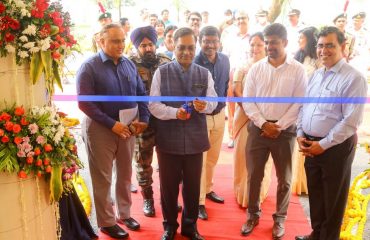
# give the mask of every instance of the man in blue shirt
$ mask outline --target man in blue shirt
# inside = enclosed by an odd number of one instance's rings
[[[350,184],[351,166],[354,158],[357,141],[356,131],[362,120],[364,104],[343,103],[339,102],[328,103],[312,102],[303,105],[298,118],[297,132],[300,151],[306,156],[305,163],[308,185],[312,234],[305,236],[297,236],[296,240],[334,240],[339,239],[341,226]],[[324,67],[316,71],[310,80],[306,92],[306,96],[312,98],[336,99],[349,100],[346,98],[367,98],[367,84],[364,76],[358,71],[346,62],[343,54],[346,44],[344,35],[337,27],[324,27],[320,33],[317,46],[317,54]]]
[[[118,220],[132,230],[137,230],[140,226],[130,215],[131,198],[130,187],[132,170],[131,162],[135,140],[134,136],[144,131],[150,116],[146,102],[110,102],[78,101],[79,107],[86,115],[83,126],[83,135],[87,150],[98,224],[102,231],[113,238],[120,239],[128,238],[128,234],[116,224],[116,216],[111,203],[111,192],[112,170],[114,159],[116,166],[116,212]],[[141,96],[145,96],[145,88],[134,64],[122,56],[124,48],[125,35],[120,25],[116,24],[109,24],[104,26],[100,34],[102,51],[85,61],[82,65],[77,76],[77,95]],[[129,109],[133,112],[127,121],[120,120],[121,111]],[[123,118],[128,118],[127,114]],[[138,114],[138,120],[135,119]]]
[[[219,102],[215,110],[211,113],[207,115],[207,123],[208,137],[211,145],[209,150],[204,154],[201,180],[199,206],[199,212],[198,217],[204,220],[209,219],[205,207],[205,197],[217,203],[224,203],[224,199],[216,194],[212,189],[213,182],[212,182],[214,170],[218,160],[224,134],[225,118],[225,114],[224,110],[225,106],[225,102]],[[230,65],[228,57],[222,53],[218,52],[220,45],[220,34],[217,28],[212,26],[206,26],[201,31],[199,37],[199,42],[201,47],[201,51],[195,58],[194,62],[203,67],[207,68],[210,72],[214,81],[214,87],[218,97],[226,97],[228,88]]]

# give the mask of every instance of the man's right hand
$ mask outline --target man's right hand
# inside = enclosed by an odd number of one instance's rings
[[[177,119],[182,120],[187,120],[188,118],[188,114],[184,108],[180,107],[181,108],[178,108],[176,115]]]
[[[117,121],[114,126],[113,125],[112,131],[124,139],[129,138],[131,135],[131,133],[127,125],[125,125],[122,123]]]
[[[261,136],[269,138],[273,138],[273,139],[277,138],[280,134],[281,133],[280,126],[275,123],[269,122],[265,122],[262,126],[261,130],[262,130]]]

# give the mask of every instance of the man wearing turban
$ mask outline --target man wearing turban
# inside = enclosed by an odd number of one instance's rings
[[[152,80],[154,73],[160,65],[167,63],[172,60],[165,55],[166,54],[156,53],[157,34],[155,30],[152,26],[138,27],[133,31],[130,37],[133,44],[137,50],[137,54],[131,57],[130,60],[134,62],[145,86],[147,94],[149,94]],[[138,183],[143,188],[141,192],[144,200],[143,211],[145,216],[150,217],[155,216],[155,212],[152,185],[153,181],[152,177],[153,169],[151,165],[153,157],[154,137],[154,131],[150,123],[149,127],[141,134],[137,136],[134,156]],[[153,122],[152,116],[149,121]]]

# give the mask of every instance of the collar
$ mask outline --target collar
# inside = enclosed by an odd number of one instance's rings
[[[202,62],[202,64],[206,65],[207,64],[212,64],[214,63],[210,62],[206,56],[204,55],[203,51],[200,51],[199,56],[199,57]],[[216,64],[220,57],[220,56],[219,52],[216,52],[216,62],[214,64]]]
[[[108,61],[112,61],[113,62],[112,58],[110,57],[101,50],[99,53],[100,59],[101,57],[102,62],[104,62],[104,63]],[[122,62],[124,61],[124,57],[120,57],[118,60],[118,62]]]
[[[322,71],[323,75],[324,73],[329,71],[334,73],[338,73],[339,71],[346,62],[345,58],[343,58],[340,60],[333,66],[329,69],[327,69],[324,67],[323,67]]]
[[[190,71],[194,64],[194,63],[193,61],[187,70],[184,70],[184,69],[181,65],[177,60],[176,58],[174,61],[173,60],[175,66],[180,72],[184,73]]]
[[[290,57],[289,54],[286,54],[286,58],[284,63],[278,67],[285,65],[285,64],[289,64],[289,65],[293,63],[294,59],[295,58]],[[264,62],[270,64],[268,61],[268,56],[267,56],[259,61]]]

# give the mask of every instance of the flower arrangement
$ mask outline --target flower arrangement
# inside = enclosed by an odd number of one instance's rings
[[[0,170],[11,173],[16,172],[20,178],[26,178],[31,174],[41,177],[43,176],[50,180],[51,200],[56,201],[61,197],[63,191],[68,191],[72,186],[72,179],[73,175],[82,165],[77,156],[77,151],[76,142],[73,136],[64,125],[55,108],[51,107],[34,107],[27,112],[21,107],[14,106],[0,111]]]
[[[0,56],[3,57],[8,55],[14,53],[16,58],[16,63],[19,65],[26,63],[30,63],[30,76],[32,83],[36,83],[43,72],[45,74],[46,88],[51,96],[54,92],[54,82],[62,89],[60,74],[61,68],[64,59],[75,50],[74,46],[76,41],[70,31],[73,25],[68,12],[64,12],[61,5],[60,0],[56,0],[50,4],[50,0],[6,0],[0,2]]]

